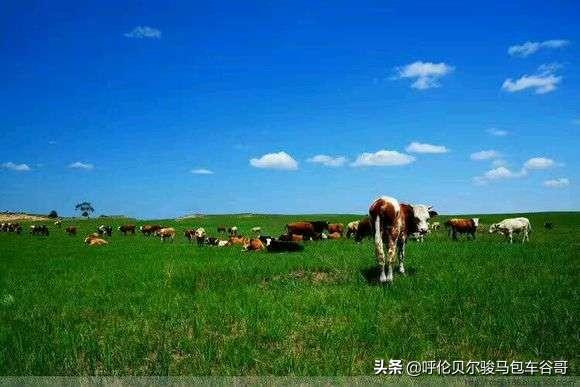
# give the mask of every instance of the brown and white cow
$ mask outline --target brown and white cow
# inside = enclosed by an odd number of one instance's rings
[[[266,249],[265,245],[263,243],[260,239],[255,238],[251,238],[253,239],[249,239],[243,246],[243,249],[247,251],[261,251]]]
[[[161,241],[162,242],[163,242],[168,239],[172,242],[174,240],[176,233],[175,229],[171,227],[166,227],[168,228],[162,228],[155,233],[156,236],[160,237]]]
[[[77,234],[77,227],[73,226],[70,226],[66,227],[65,231],[68,235],[73,236]]]
[[[336,240],[341,239],[342,235],[341,233],[337,232],[332,232],[327,235],[327,239]]]
[[[342,235],[344,231],[344,225],[340,223],[333,223],[328,225],[328,233],[330,234],[334,233],[338,233]]]
[[[479,218],[471,218],[467,219],[463,218],[452,218],[445,222],[445,227],[449,228],[449,234],[453,240],[457,240],[458,234],[464,234],[471,235],[472,239],[475,239],[476,232],[479,225]]]
[[[431,206],[421,205],[412,205],[398,202],[395,198],[384,196],[375,200],[371,205],[369,209],[370,222],[374,232],[376,257],[380,268],[380,274],[379,278],[380,282],[393,282],[393,266],[398,253],[400,273],[404,274],[405,244],[409,234],[417,232],[423,234],[428,233],[428,220],[432,217],[437,215]],[[386,240],[387,248],[387,261],[385,263],[384,240]],[[385,276],[385,265],[388,264],[388,274]]]

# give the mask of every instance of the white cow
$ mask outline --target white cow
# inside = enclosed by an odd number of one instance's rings
[[[517,218],[511,218],[505,219],[498,223],[493,224],[490,226],[489,233],[502,233],[507,239],[509,236],[510,243],[513,243],[513,234],[516,233],[516,234],[523,233],[522,243],[524,243],[527,239],[529,243],[529,233],[531,230],[531,225],[528,219],[524,217],[519,217]]]

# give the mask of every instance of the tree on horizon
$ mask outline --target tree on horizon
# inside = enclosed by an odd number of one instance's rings
[[[79,211],[81,212],[81,216],[88,218],[93,211],[94,213],[94,208],[93,208],[91,203],[86,201],[80,203],[75,206],[75,210]]]

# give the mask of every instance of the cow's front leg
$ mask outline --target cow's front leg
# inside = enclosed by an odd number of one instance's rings
[[[404,262],[405,258],[405,254],[406,240],[402,238],[398,240],[397,244],[398,248],[399,266],[399,271],[401,274],[405,274]]]
[[[513,233],[510,229],[509,234],[510,244],[513,244]]]

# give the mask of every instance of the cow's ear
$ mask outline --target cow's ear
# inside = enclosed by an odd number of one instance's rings
[[[437,212],[433,210],[429,210],[429,214],[431,218],[432,218],[438,215],[438,213]]]

